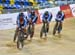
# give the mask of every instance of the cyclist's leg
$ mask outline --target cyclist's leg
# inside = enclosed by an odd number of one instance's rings
[[[49,23],[47,21],[47,34],[49,31]]]
[[[34,34],[34,24],[32,24],[32,31],[30,32],[32,32],[30,36],[31,40]]]
[[[58,33],[59,35],[62,29],[62,22],[60,22],[59,25],[58,29]]]
[[[40,38],[42,38],[44,31],[44,21],[40,32]]]
[[[62,31],[62,21],[60,24],[60,28]]]
[[[44,22],[43,21],[42,32],[45,33],[47,32],[45,25],[48,25]]]
[[[32,27],[34,33],[35,28],[35,24],[32,24]]]
[[[57,29],[58,23],[58,22],[57,20],[53,30],[53,35],[55,35]]]
[[[42,30],[41,28],[40,37],[41,39],[43,34]]]
[[[14,40],[14,43],[16,39],[18,34],[19,28],[20,27],[17,27],[15,33],[13,42]]]

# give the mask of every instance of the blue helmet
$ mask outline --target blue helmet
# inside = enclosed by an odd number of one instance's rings
[[[63,11],[58,11],[58,14],[61,14],[62,12]]]
[[[35,14],[35,11],[33,10],[32,9],[31,14]]]
[[[48,11],[45,11],[45,15],[49,14],[48,13]]]
[[[20,13],[19,16],[23,16],[23,13]]]

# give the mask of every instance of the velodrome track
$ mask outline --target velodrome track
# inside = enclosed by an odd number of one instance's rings
[[[75,55],[75,19],[73,18],[69,19],[65,19],[64,23],[63,24],[63,28],[61,36],[61,38],[58,38],[57,34],[55,37],[54,35],[53,37],[52,32],[55,22],[51,22],[50,27],[50,28],[47,39],[40,39],[39,34],[42,24],[36,25],[35,30],[35,34],[33,40],[32,38],[32,42],[31,42],[28,40],[25,41],[25,44],[23,49],[22,50],[18,50],[16,47],[16,43],[13,43],[14,29],[10,30],[6,30],[0,31],[0,55]]]

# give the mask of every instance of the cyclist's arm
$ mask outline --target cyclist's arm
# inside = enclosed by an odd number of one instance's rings
[[[31,21],[34,22],[37,20],[37,16],[35,15],[33,20]]]
[[[27,20],[27,16],[22,17],[24,18],[25,22],[29,21]]]
[[[55,20],[58,20],[59,16],[59,14],[57,12]]]
[[[64,16],[65,16],[63,12],[62,13],[62,17],[61,15],[62,21],[64,21]]]
[[[27,22],[24,22],[24,27],[28,26],[27,25]]]
[[[20,25],[19,16],[17,16],[17,20],[16,23],[19,28]]]
[[[27,26],[29,21],[27,16],[25,16],[24,25],[25,28]]]
[[[51,21],[52,17],[51,18],[52,14],[49,14],[49,16],[47,20],[49,23]]]
[[[42,20],[43,21],[45,21],[45,15],[43,13]]]

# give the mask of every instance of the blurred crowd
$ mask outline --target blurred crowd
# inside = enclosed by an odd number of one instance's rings
[[[20,10],[18,9],[22,9],[22,8],[26,10],[29,8],[39,9],[50,8],[57,6],[68,5],[66,4],[71,4],[75,3],[75,1],[73,0],[0,0],[0,14],[5,13],[11,13],[16,11],[17,12]],[[11,11],[11,9],[12,9],[12,10]]]

